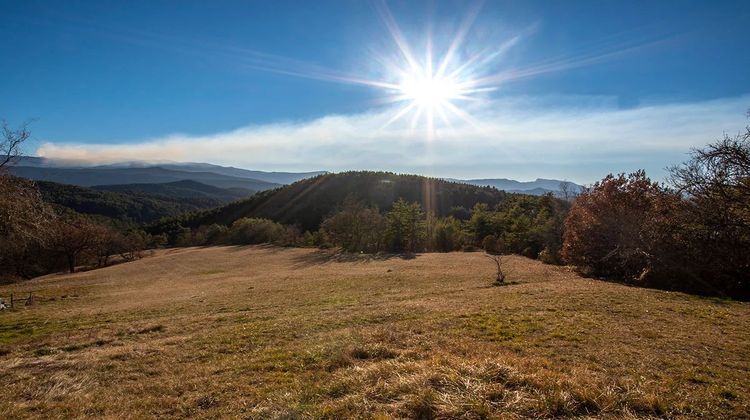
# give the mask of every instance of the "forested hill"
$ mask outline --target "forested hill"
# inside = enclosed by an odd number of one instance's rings
[[[249,190],[241,188],[221,188],[190,180],[184,180],[168,183],[145,183],[135,184],[101,185],[90,187],[97,190],[119,192],[133,194],[145,194],[172,199],[179,199],[186,200],[200,208],[206,208],[217,207],[226,203],[249,197],[254,192]]]
[[[188,186],[180,182],[175,185],[167,184],[158,190],[164,194],[155,194],[137,190],[137,186],[123,186],[123,191],[105,191],[89,188],[43,181],[37,181],[36,184],[40,191],[44,200],[49,203],[69,208],[79,213],[102,216],[123,222],[137,224],[153,222],[162,218],[171,217],[201,209],[205,209],[219,206],[237,198],[227,191],[224,196],[194,195],[192,197],[178,196]],[[197,189],[196,183],[190,183],[191,189]],[[151,184],[152,188],[158,188],[159,184]],[[218,194],[210,186],[203,186]]]
[[[162,232],[177,224],[186,227],[214,224],[228,225],[241,217],[254,217],[267,218],[280,223],[295,225],[304,230],[316,230],[323,219],[331,214],[348,198],[353,199],[383,210],[389,210],[393,203],[400,198],[412,202],[419,202],[426,211],[442,216],[472,208],[476,203],[484,203],[493,206],[505,200],[509,194],[491,187],[482,187],[413,175],[402,175],[385,172],[366,172],[362,171],[322,175],[297,182],[288,186],[258,193],[250,198],[229,204],[219,208],[181,216],[152,226],[153,232]]]

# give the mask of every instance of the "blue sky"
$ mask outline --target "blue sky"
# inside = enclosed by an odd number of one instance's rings
[[[463,1],[397,2],[256,2],[150,1],[146,2],[4,1],[0,2],[0,116],[13,125],[32,118],[35,139],[27,153],[99,163],[131,159],[208,161],[258,169],[289,170],[381,169],[456,177],[564,178],[588,183],[608,173],[645,168],[659,179],[665,166],[683,160],[688,149],[743,128],[750,103],[750,33],[747,29],[750,1],[544,1],[467,3]],[[450,126],[424,129],[421,118],[411,122],[408,114],[395,124],[386,123],[409,102],[385,103],[394,90],[350,81],[362,79],[399,84],[392,67],[402,59],[386,20],[390,15],[415,56],[421,61],[430,38],[437,62],[472,13],[477,13],[454,57],[453,67],[479,53],[510,45],[467,77],[524,74],[495,81],[468,100],[450,101],[472,118],[446,118]]]

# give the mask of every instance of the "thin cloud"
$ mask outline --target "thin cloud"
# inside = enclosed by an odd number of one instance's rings
[[[645,168],[657,178],[662,176],[664,166],[682,161],[690,148],[701,146],[727,132],[732,133],[743,128],[746,122],[744,113],[750,103],[750,95],[703,102],[651,105],[625,110],[603,105],[600,100],[580,101],[591,105],[577,106],[553,106],[542,98],[517,98],[488,102],[479,110],[472,110],[476,124],[460,123],[438,128],[432,137],[419,129],[411,129],[407,123],[386,125],[394,111],[387,109],[357,115],[333,115],[309,121],[249,126],[231,131],[199,136],[176,134],[159,138],[110,144],[94,144],[45,142],[35,153],[46,158],[101,164],[125,161],[201,161],[267,170],[325,170],[373,169],[456,177],[509,177],[518,178],[555,177],[590,182],[608,173]]]

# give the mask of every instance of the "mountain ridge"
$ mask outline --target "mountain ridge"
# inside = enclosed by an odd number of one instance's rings
[[[16,175],[39,180],[45,180],[89,187],[103,185],[130,184],[158,184],[187,180],[191,180],[221,188],[243,188],[250,191],[261,191],[291,184],[301,180],[331,173],[326,171],[294,172],[267,172],[199,162],[175,162],[167,161],[159,162],[131,161],[92,166],[83,166],[70,161],[59,161],[38,157],[24,157],[17,160],[16,165],[10,169]],[[508,192],[541,195],[549,193],[561,196],[563,184],[573,193],[580,191],[584,186],[568,181],[543,178],[537,178],[532,181],[521,181],[505,178],[480,178],[472,179],[440,178],[447,181],[479,186],[489,186]],[[95,174],[108,175],[117,173],[122,170],[121,176],[103,182]],[[148,177],[149,170],[152,178]]]
[[[191,180],[221,188],[241,188],[255,192],[277,187],[282,184],[268,182],[249,178],[240,178],[209,172],[191,172],[171,170],[158,167],[134,168],[71,168],[22,166],[14,165],[9,168],[10,173],[16,176],[39,181],[48,181],[86,187],[105,185],[132,184],[152,184],[165,183],[186,180]]]
[[[16,159],[13,163],[15,167],[49,168],[86,170],[127,170],[155,168],[161,168],[174,171],[192,173],[211,173],[238,178],[249,179],[282,185],[290,184],[299,180],[327,173],[327,171],[287,172],[251,170],[229,166],[223,166],[209,163],[193,162],[183,162],[161,161],[157,162],[137,161],[128,161],[99,165],[86,165],[76,161],[58,160],[32,156],[24,156]]]

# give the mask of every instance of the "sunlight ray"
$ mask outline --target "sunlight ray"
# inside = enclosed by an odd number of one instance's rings
[[[477,2],[469,11],[464,18],[458,30],[442,60],[435,77],[441,77],[445,72],[448,66],[452,61],[457,50],[461,47],[468,32],[471,28],[479,13],[483,2]]]
[[[411,51],[409,46],[402,34],[386,3],[382,0],[374,3],[376,7],[376,9],[394,41],[399,51],[409,66],[413,70],[418,70],[419,66]]]
[[[403,108],[390,118],[381,128],[385,128],[389,126],[400,119],[405,115],[412,111],[417,105],[416,103],[412,103],[407,106]]]

